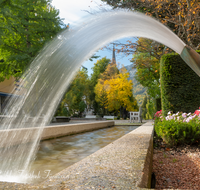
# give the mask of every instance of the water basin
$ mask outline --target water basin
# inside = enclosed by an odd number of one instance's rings
[[[28,177],[28,182],[33,183],[37,183],[41,182],[45,180],[49,177],[57,173],[71,165],[79,161],[100,149],[119,138],[133,130],[139,126],[115,126],[113,127],[106,128],[84,133],[73,135],[63,137],[54,139],[47,140],[40,143],[40,147],[36,156],[36,158],[31,167],[30,175]]]

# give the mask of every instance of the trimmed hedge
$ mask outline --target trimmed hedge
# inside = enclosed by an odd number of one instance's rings
[[[167,54],[163,56],[162,56],[161,60],[160,79],[161,87],[162,109],[165,116],[169,111],[171,111],[175,113],[179,111],[186,112],[193,112],[200,107],[200,78],[182,59],[179,54]],[[200,51],[196,52],[200,53]]]
[[[162,109],[161,102],[161,98],[156,98],[156,110],[158,111]]]

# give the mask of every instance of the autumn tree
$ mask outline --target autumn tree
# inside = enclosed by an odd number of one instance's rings
[[[98,81],[98,83],[95,88],[96,100],[97,101],[104,105],[106,109],[110,112],[114,112],[116,113],[120,108],[124,107],[128,111],[133,111],[137,109],[137,102],[133,96],[132,91],[132,85],[133,87],[132,81],[128,81],[129,74],[124,70],[121,71],[123,72],[116,72],[116,66],[114,63],[113,65],[109,65],[105,72],[103,73]],[[101,100],[104,95],[105,99]],[[107,74],[110,73],[109,75]]]
[[[109,79],[116,78],[119,73],[119,71],[116,65],[117,64],[110,63],[112,64],[110,64],[107,66],[105,71],[101,74],[100,75],[99,77],[100,81],[111,80]]]
[[[99,75],[99,78],[96,85],[95,86],[94,91],[95,97],[95,101],[100,105],[99,108],[99,113],[105,115],[106,109],[107,111],[107,106],[108,102],[107,93],[105,88],[104,83],[106,80],[109,80],[113,78],[116,78],[119,71],[117,67],[116,68],[116,64],[111,63],[109,64],[108,64],[104,72]],[[104,111],[101,111],[102,110]]]
[[[0,3],[0,32],[1,36],[0,41],[1,41],[0,46],[0,81],[2,81],[6,78],[13,76],[18,77],[22,73],[46,42],[53,38],[59,31],[61,31],[64,25],[62,21],[59,17],[59,11],[54,8],[51,4],[51,0],[42,0],[38,1],[26,0],[2,0]]]
[[[113,78],[109,80],[106,80],[104,84],[105,84],[107,93],[108,101],[108,105],[107,109],[111,111],[120,109],[120,107],[124,107],[129,111],[133,111],[136,109],[137,103],[135,102],[133,102],[132,87],[132,82],[130,81],[128,81],[129,74],[125,73],[120,73],[117,78]]]
[[[134,11],[138,11],[155,18],[163,24],[169,28],[181,39],[188,45],[195,49],[200,49],[200,4],[198,0],[155,0],[157,1],[151,0],[102,0],[113,6],[113,8],[125,8]],[[159,97],[159,63],[160,57],[164,54],[172,51],[167,47],[152,40],[139,38],[137,41],[128,40],[126,44],[116,43],[116,46],[121,47],[117,49],[117,52],[122,52],[126,54],[134,54],[133,62],[135,62],[135,66],[138,70],[136,78],[139,80],[142,85],[148,88],[148,93],[153,97]]]
[[[124,8],[128,9],[132,11],[138,11],[155,18],[174,32],[178,37],[195,50],[200,49],[200,5],[199,0],[134,0],[103,0],[115,8]],[[161,56],[164,54],[172,51],[167,47],[154,41],[150,40],[144,40],[140,38],[136,41],[129,40],[126,44],[117,44],[123,47],[116,50],[119,52],[123,52],[126,54],[134,54],[133,59],[134,57],[135,67],[139,70],[136,74],[136,78],[142,85],[147,87],[148,93],[151,97],[149,97],[147,105],[148,111],[147,117],[152,117],[152,110],[155,100],[153,97],[159,97],[160,93],[159,86],[159,67],[158,63]],[[147,46],[146,44],[150,44]]]
[[[199,0],[155,0],[157,1],[151,0],[101,0],[106,2],[114,8],[124,8],[137,11],[142,12],[146,14],[155,18],[168,27],[181,39],[188,45],[195,49],[200,49],[200,8]]]

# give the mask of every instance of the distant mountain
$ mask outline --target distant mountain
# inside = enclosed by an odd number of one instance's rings
[[[130,75],[128,79],[131,80],[132,80],[133,84],[133,94],[137,101],[139,106],[143,105],[142,104],[142,102],[146,94],[146,90],[135,78],[135,74],[137,70],[136,68],[132,68],[134,67],[134,63],[132,64],[124,67],[128,70],[127,71],[129,74]]]
[[[134,77],[137,70],[136,68],[133,68],[134,64],[130,64],[132,65],[124,66],[129,73],[129,76],[130,74],[129,80],[132,80]]]

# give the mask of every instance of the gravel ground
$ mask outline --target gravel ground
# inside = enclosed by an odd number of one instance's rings
[[[200,146],[197,145],[193,146],[184,146],[171,148],[167,148],[164,144],[161,144],[158,148],[154,148],[153,163],[153,171],[156,177],[156,185],[155,189],[187,189],[200,190]]]

